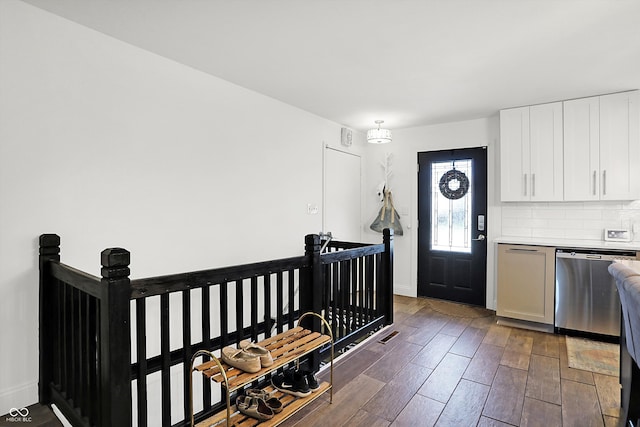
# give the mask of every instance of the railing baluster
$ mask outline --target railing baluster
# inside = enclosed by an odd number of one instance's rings
[[[136,310],[136,353],[138,365],[137,368],[137,389],[138,427],[146,427],[148,423],[147,390],[147,363],[146,340],[146,299],[137,299],[135,304]]]
[[[240,336],[242,332],[244,327],[244,315],[243,317],[244,309],[244,303],[243,284],[243,280],[237,280],[236,283],[236,330]]]
[[[212,350],[211,337],[211,326],[210,293],[211,286],[206,286],[202,288],[202,323],[203,345],[204,349],[208,350]],[[211,397],[211,381],[204,381],[203,386],[203,409],[206,411],[210,409],[212,400]],[[227,312],[226,304],[225,303],[223,312]],[[226,289],[227,283],[223,283]]]
[[[161,340],[161,357],[162,361],[161,378],[161,401],[162,427],[170,427],[171,423],[171,406],[170,373],[171,362],[170,359],[170,305],[169,294],[164,293],[160,297],[160,310]]]
[[[351,291],[349,307],[350,319],[351,330],[355,330],[360,326],[358,316],[357,307],[358,290],[357,285],[358,287],[358,259],[354,259],[350,261],[351,273]]]
[[[190,401],[191,397],[189,388],[192,372],[187,368],[190,367],[192,354],[191,345],[191,290],[186,290],[182,292],[182,325],[183,347],[183,397],[184,419],[190,419],[191,413]]]
[[[229,337],[228,318],[229,315],[228,310],[228,286],[227,282],[220,283],[220,329],[221,347],[228,346],[230,341]]]
[[[365,287],[366,291],[365,302],[365,310],[367,317],[367,321],[371,321],[372,319],[373,294],[374,278],[374,255],[372,255],[367,257],[366,264],[366,282]]]
[[[364,269],[365,259],[364,257],[360,257],[357,262],[358,266],[358,321],[361,326],[365,324],[364,309],[364,295],[365,291],[364,282]]]
[[[251,297],[251,301],[250,305],[251,311],[251,322],[250,326],[251,332],[251,339],[257,342],[258,336],[258,330],[257,326],[258,322],[258,280],[255,276],[251,278],[251,289],[250,293]],[[242,332],[240,329],[240,334],[238,340],[242,339]]]
[[[98,319],[100,318],[99,307],[97,299],[91,296],[87,295],[89,304],[88,319],[88,329],[90,333],[87,345],[87,362],[89,367],[88,384],[89,392],[88,396],[89,406],[89,419],[94,420],[99,420],[101,415],[100,410],[100,402],[99,393],[100,387],[99,378],[99,348],[98,344],[100,340],[99,324]]]
[[[322,305],[325,315],[326,319],[330,324],[333,333],[335,334],[334,321],[327,316],[329,316],[332,298],[331,291],[332,293],[331,268],[331,264],[321,266],[323,273],[323,298]]]
[[[283,333],[283,312],[284,308],[283,293],[284,280],[283,279],[283,272],[277,272],[276,287],[276,333]],[[287,274],[291,275],[293,271],[289,270]],[[272,330],[273,329],[273,325],[270,325],[269,329]]]
[[[340,295],[338,285],[339,287],[339,263],[336,263],[331,266],[332,272],[331,276],[332,284],[332,322],[334,337],[337,337],[339,340],[343,336],[341,331],[340,324],[341,320],[340,318],[340,314],[338,311],[338,303]]]
[[[89,371],[87,363],[89,356],[87,346],[89,337],[88,324],[88,311],[89,297],[86,293],[79,295],[79,306],[78,321],[79,325],[78,334],[79,338],[78,345],[79,362],[78,369],[81,380],[79,390],[81,398],[81,407],[84,416],[88,415],[89,399],[89,387],[88,383]]]
[[[294,318],[293,314],[295,311],[295,274],[292,272],[289,273],[288,282],[288,329],[292,329],[294,326]],[[300,276],[297,277],[300,279]]]
[[[270,329],[271,321],[271,274],[264,275],[264,281],[263,285],[264,289],[264,313],[265,329],[265,333],[264,335],[266,339],[271,336],[271,327]]]

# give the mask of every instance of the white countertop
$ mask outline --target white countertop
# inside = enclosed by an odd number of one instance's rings
[[[497,243],[514,244],[555,247],[560,248],[575,248],[613,250],[633,250],[640,251],[640,241],[624,242],[619,242],[596,240],[584,240],[574,239],[576,240],[565,239],[522,237],[499,237],[493,241]]]

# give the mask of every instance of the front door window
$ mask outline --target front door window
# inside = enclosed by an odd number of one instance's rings
[[[432,218],[436,220],[432,221],[431,250],[471,253],[471,208],[473,188],[469,185],[472,175],[472,161],[468,159],[464,160],[433,162],[431,168],[432,180]]]

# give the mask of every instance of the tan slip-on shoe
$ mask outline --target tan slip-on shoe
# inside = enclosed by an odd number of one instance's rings
[[[272,366],[274,362],[270,351],[263,347],[251,342],[248,340],[242,340],[238,345],[239,348],[252,355],[260,357],[260,362],[262,367],[267,367]]]
[[[261,399],[265,402],[268,407],[272,409],[274,413],[278,413],[282,411],[283,407],[282,403],[279,399],[275,397],[271,397],[271,394],[264,390],[260,389],[247,389],[245,393],[248,396]]]
[[[267,406],[263,399],[242,395],[241,395],[236,398],[236,405],[239,411],[244,414],[253,418],[260,420],[268,420],[273,418],[274,414],[273,410]]]
[[[221,357],[222,361],[233,367],[237,368],[249,373],[254,373],[261,370],[261,365],[259,357],[246,352],[241,349],[237,349],[229,346],[223,348],[221,352]]]

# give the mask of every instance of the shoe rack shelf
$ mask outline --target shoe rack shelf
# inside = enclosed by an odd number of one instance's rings
[[[201,350],[193,356],[191,371],[201,372],[203,376],[221,385],[226,390],[227,408],[220,412],[198,423],[194,427],[229,426],[254,426],[258,424],[262,427],[277,426],[329,390],[331,404],[333,396],[333,343],[332,332],[326,320],[316,313],[310,312],[302,315],[298,321],[298,325],[294,328],[256,343],[269,350],[274,360],[274,364],[255,373],[248,373],[228,365],[208,351]],[[231,405],[230,397],[232,393],[290,363],[295,362],[298,366],[300,358],[322,347],[331,342],[330,383],[322,382],[319,389],[307,397],[296,397],[276,390],[271,386],[264,388],[275,397],[279,398],[283,405],[282,412],[275,414],[271,420],[261,421],[247,416],[237,411],[236,405]],[[302,320],[309,316],[317,316],[324,322],[329,335],[313,332],[299,326]],[[193,367],[193,361],[202,354],[209,356],[211,360]],[[193,406],[191,403],[192,411],[191,425],[193,426]]]

